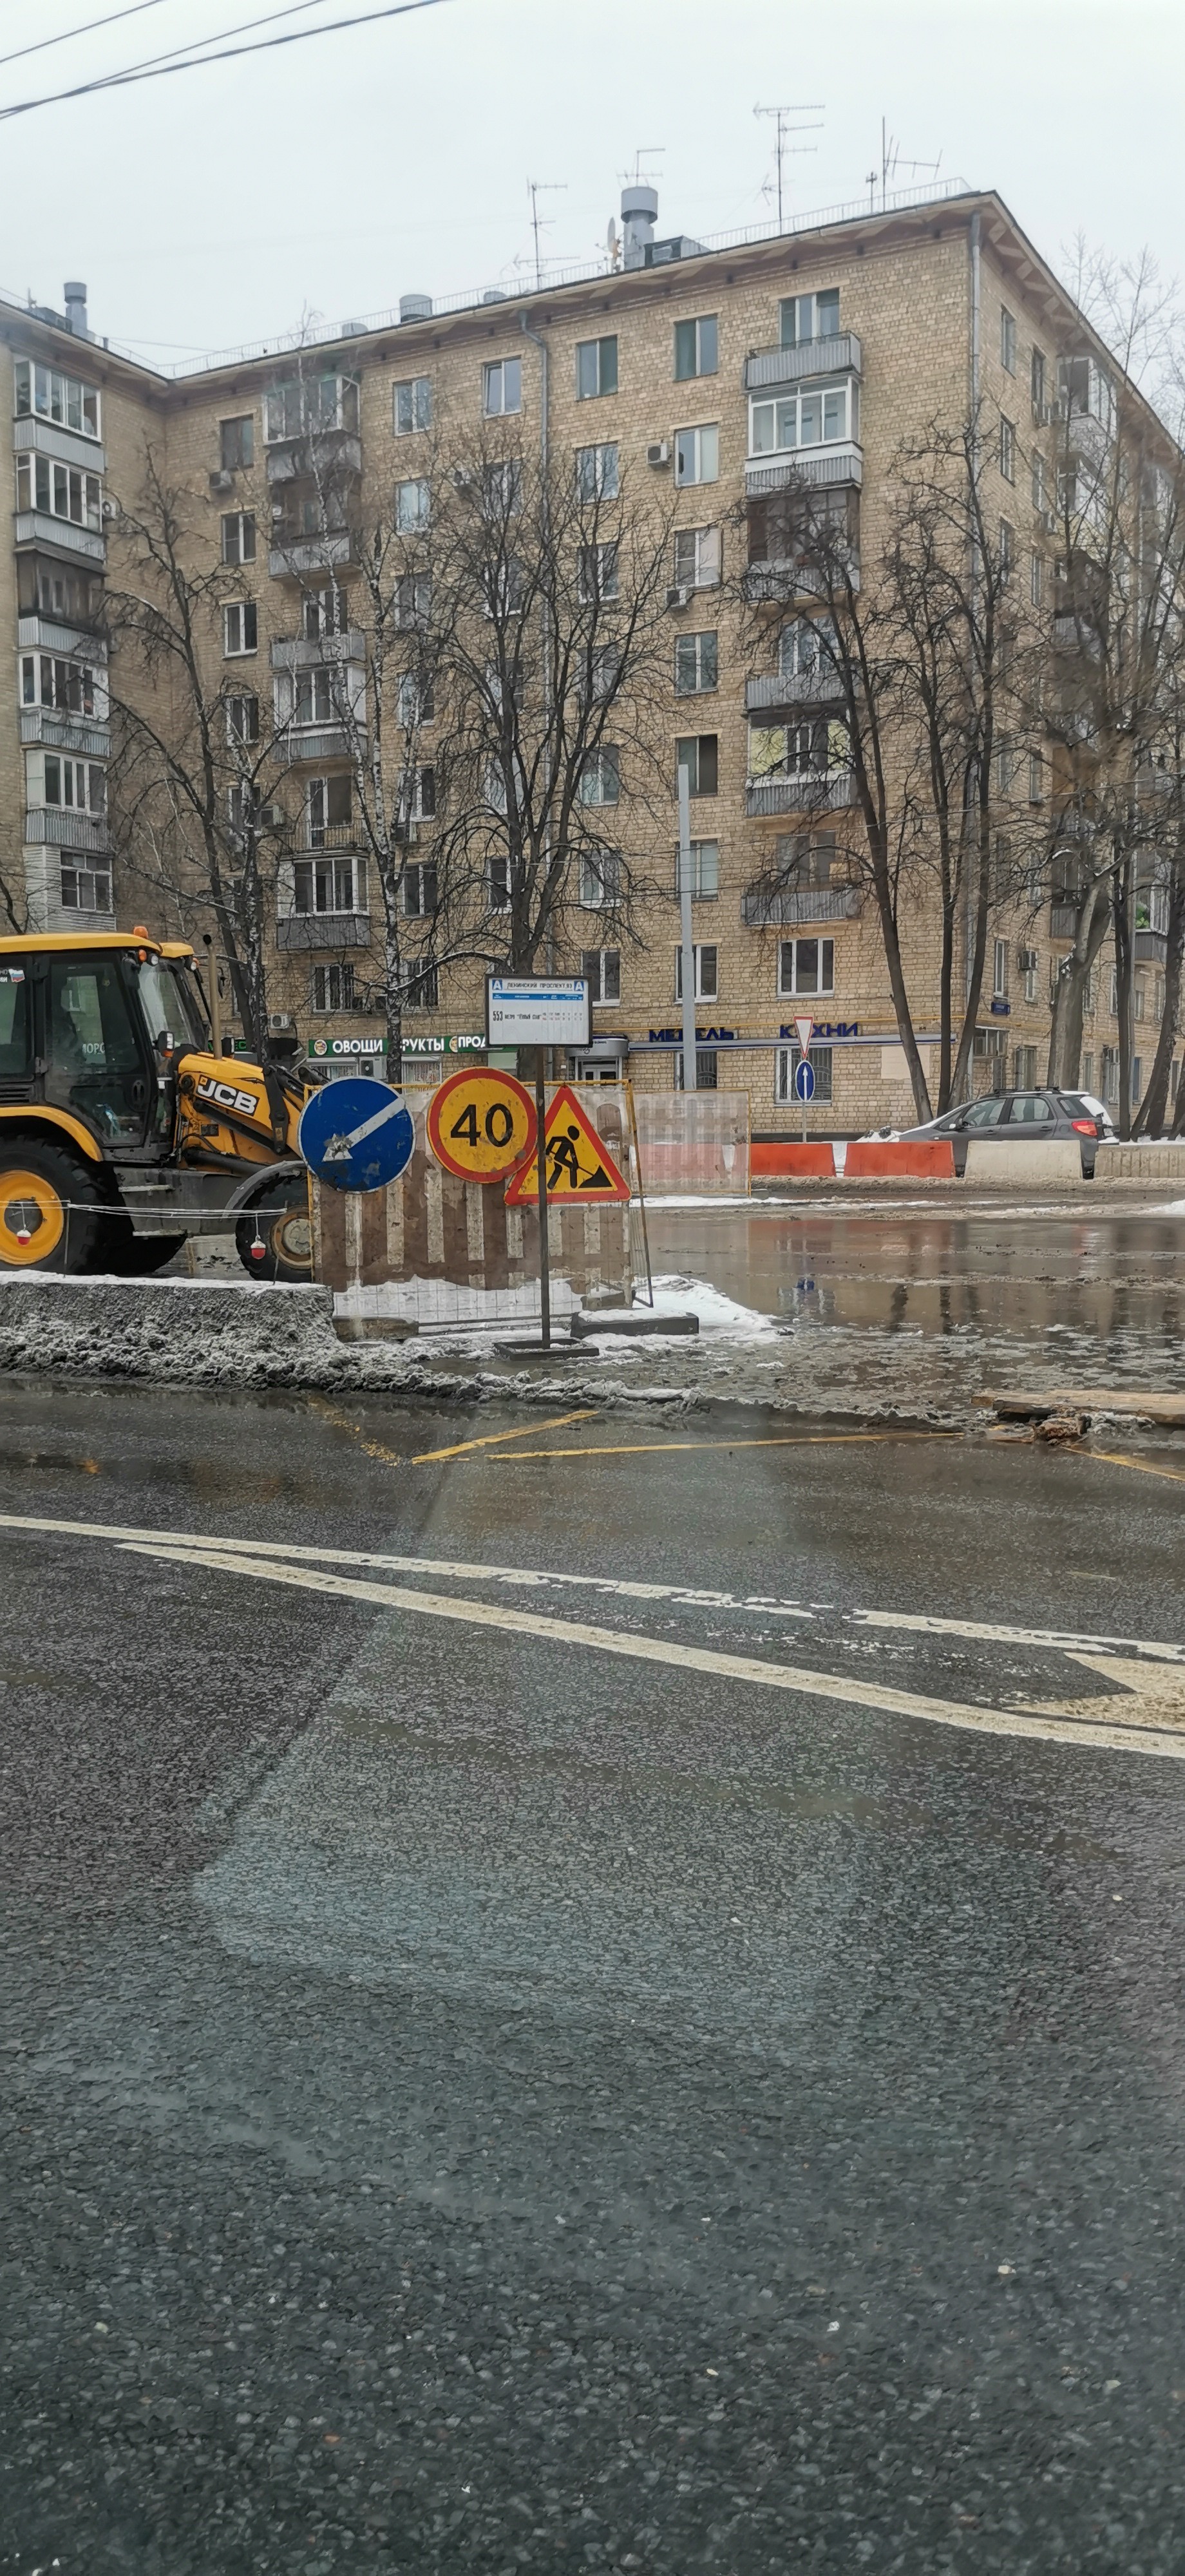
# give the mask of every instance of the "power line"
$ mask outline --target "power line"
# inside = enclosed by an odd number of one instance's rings
[[[323,4],[323,0],[285,0],[285,5],[268,11],[261,16],[217,32],[207,39],[189,39],[120,73],[96,75],[93,82],[81,86],[98,88],[120,84],[133,77],[147,77],[159,66],[189,67],[206,59],[219,59],[191,49],[195,46],[222,45],[229,38],[253,32],[256,28],[274,25],[279,20]]]
[[[30,55],[82,36],[161,4],[161,0],[133,0],[133,5],[119,9],[101,18],[42,40],[0,58],[0,67]]]
[[[80,83],[68,89],[0,108],[0,123],[49,104],[55,104],[134,83],[312,39],[325,34],[385,20],[446,4],[448,0],[394,0],[394,4],[334,21],[316,28],[295,31],[240,46],[223,46],[217,51],[192,55],[181,61],[165,59]],[[272,18],[293,14],[290,8],[271,13]],[[314,0],[296,0],[296,7],[314,5]],[[250,24],[270,23],[267,19]]]

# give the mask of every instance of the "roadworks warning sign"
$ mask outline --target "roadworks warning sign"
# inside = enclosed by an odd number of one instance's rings
[[[559,1087],[550,1101],[545,1120],[545,1148],[547,1156],[547,1189],[549,1201],[629,1202],[630,1186],[571,1088],[566,1084]],[[507,1206],[537,1201],[538,1195],[538,1154],[532,1153],[511,1179],[504,1194]]]

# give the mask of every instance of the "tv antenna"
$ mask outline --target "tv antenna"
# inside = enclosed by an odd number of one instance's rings
[[[620,174],[625,185],[640,185],[649,184],[658,174],[643,171],[643,162],[665,157],[665,147],[639,147],[636,152],[634,169],[632,175],[628,170]]]
[[[527,184],[531,202],[531,217],[534,242],[535,290],[541,289],[543,281],[540,247],[540,230],[548,228],[546,222],[541,226],[538,210],[538,196],[543,193],[566,192],[567,183],[542,183],[530,180]]]
[[[775,106],[756,105],[753,112],[756,117],[767,117],[776,120],[776,155],[778,228],[783,228],[783,161],[787,154],[787,137],[792,134],[821,130],[821,124],[793,125],[788,122],[789,118],[805,115],[822,117],[825,112],[825,102]],[[790,146],[789,157],[816,152],[816,146]]]
[[[875,211],[877,186],[881,187],[881,212],[886,210],[890,179],[895,179],[898,168],[903,167],[913,173],[920,169],[928,171],[932,178],[936,178],[941,162],[941,152],[935,161],[908,160],[902,164],[900,157],[899,141],[887,132],[886,119],[881,117],[881,151],[879,171],[875,168],[865,176],[870,189],[870,212]]]

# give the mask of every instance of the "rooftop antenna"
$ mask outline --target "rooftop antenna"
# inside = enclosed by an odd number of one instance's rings
[[[633,174],[627,171],[621,174],[625,184],[631,184],[637,186],[648,184],[659,174],[643,171],[643,162],[664,157],[666,147],[639,147],[636,152]]]
[[[567,183],[542,183],[530,180],[527,184],[531,202],[531,217],[534,241],[535,286],[537,291],[542,287],[542,268],[540,248],[540,235],[541,227],[537,201],[540,193],[566,192]]]
[[[794,116],[818,114],[820,121],[825,111],[825,103],[813,102],[776,106],[755,105],[753,113],[757,117],[768,117],[776,120],[776,156],[778,229],[783,229],[783,161],[787,154],[786,137],[791,134],[821,130],[821,123],[808,125],[790,125],[787,120]],[[791,155],[815,152],[817,147],[791,147]]]
[[[870,189],[870,212],[875,211],[877,186],[879,182],[881,198],[881,212],[886,211],[889,180],[895,178],[898,167],[904,167],[915,173],[920,169],[929,171],[932,178],[936,178],[941,162],[941,152],[935,162],[912,160],[901,163],[899,141],[887,132],[886,119],[881,117],[881,151],[879,172],[875,168],[865,176]]]

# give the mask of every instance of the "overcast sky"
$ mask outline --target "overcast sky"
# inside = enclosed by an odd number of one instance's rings
[[[898,148],[897,186],[957,175],[999,190],[1039,248],[1057,266],[1078,234],[1124,258],[1150,247],[1167,276],[1185,275],[1185,199],[1180,180],[1185,63],[1185,0],[1142,6],[1142,0],[941,0],[726,0],[445,0],[414,15],[40,110],[5,124],[0,199],[4,291],[58,305],[67,275],[87,279],[92,327],[159,364],[269,338],[316,314],[330,326],[391,307],[410,288],[441,295],[534,277],[528,180],[556,186],[539,200],[547,261],[594,262],[637,156],[660,191],[659,229],[708,236],[770,219],[774,127],[754,106],[802,103],[805,154],[785,162],[788,202],[798,213],[868,197],[867,174],[880,163],[882,115]],[[280,0],[156,0],[123,23],[0,67],[0,106],[68,85],[259,18]],[[0,0],[0,54],[100,16],[122,0]],[[377,0],[313,0],[290,25],[342,18]]]

